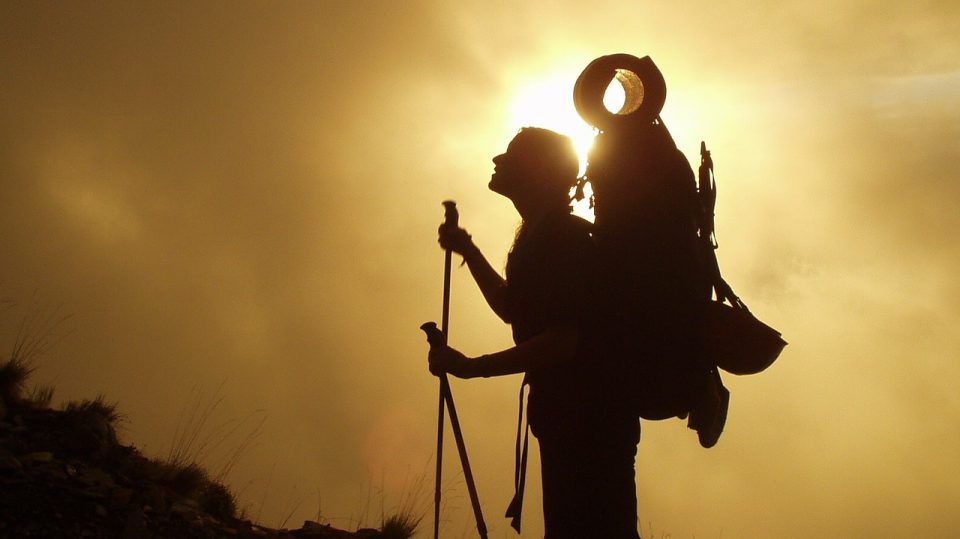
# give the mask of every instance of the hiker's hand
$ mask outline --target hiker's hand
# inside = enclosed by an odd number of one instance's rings
[[[446,250],[450,250],[465,257],[466,258],[479,251],[472,241],[472,239],[465,229],[459,227],[442,224],[438,230],[438,241],[441,247]]]
[[[438,376],[444,372],[459,378],[472,378],[477,376],[476,370],[477,362],[453,348],[446,346],[440,347],[432,347],[428,355],[430,373]]]

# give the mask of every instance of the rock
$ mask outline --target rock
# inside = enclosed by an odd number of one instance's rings
[[[76,479],[86,485],[93,487],[98,487],[104,489],[111,489],[117,486],[112,476],[112,475],[99,468],[91,467],[81,470]]]
[[[42,463],[52,462],[53,458],[53,453],[46,451],[38,451],[40,452],[35,452],[24,455],[21,459],[24,464],[30,466]]]
[[[111,495],[111,504],[116,507],[120,507],[128,505],[133,497],[134,491],[129,488],[121,488],[123,487],[114,489]]]
[[[21,470],[23,467],[22,463],[10,452],[0,447],[0,470]]]
[[[158,485],[152,484],[148,484],[139,489],[138,499],[145,505],[144,510],[148,512],[155,511],[165,512],[167,508],[167,497],[165,489]]]
[[[191,500],[178,500],[172,504],[170,508],[171,512],[178,514],[187,519],[191,519],[197,515],[197,510],[196,503],[190,504]]]
[[[325,538],[338,537],[335,534],[336,530],[331,526],[312,521],[306,520],[300,529],[291,531],[292,535],[299,538]]]
[[[305,531],[321,531],[326,529],[331,526],[321,524],[315,521],[305,520],[301,528],[301,529]]]
[[[136,509],[128,514],[124,526],[121,536],[122,539],[152,539],[153,536],[148,529],[146,516],[142,510]]]

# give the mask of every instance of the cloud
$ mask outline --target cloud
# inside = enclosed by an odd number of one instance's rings
[[[703,453],[680,423],[647,424],[640,450],[641,518],[672,534],[801,537],[828,530],[838,536],[901,534],[948,537],[956,525],[944,509],[957,498],[957,482],[948,474],[960,405],[951,386],[960,283],[955,276],[958,182],[950,162],[958,149],[958,6],[929,2],[900,6],[861,2],[699,5],[546,2],[509,8],[435,2],[308,4],[13,6],[4,9],[0,97],[0,241],[6,254],[0,273],[3,296],[29,297],[34,289],[75,314],[73,331],[37,374],[56,381],[63,399],[105,392],[131,417],[130,439],[158,450],[170,442],[180,405],[194,386],[214,388],[227,378],[224,414],[269,409],[263,441],[236,470],[238,484],[252,483],[250,499],[277,498],[267,515],[287,513],[285,495],[320,488],[331,515],[349,514],[360,483],[421,468],[432,447],[436,383],[422,368],[426,347],[417,325],[439,315],[442,256],[433,241],[443,198],[457,199],[464,223],[498,267],[518,223],[511,206],[486,191],[490,160],[513,135],[509,108],[525,83],[567,67],[574,73],[596,55],[622,51],[652,55],[667,77],[669,92],[664,117],[688,157],[705,138],[717,161],[719,254],[726,276],[757,314],[782,330],[791,343],[780,362],[761,376],[728,380],[735,396],[728,429],[718,448]],[[516,382],[509,379],[454,385],[484,501],[494,507],[509,499]],[[492,317],[463,269],[454,272],[453,336],[467,353],[485,353],[509,345],[509,332]],[[457,524],[471,518],[466,507],[450,516]],[[537,471],[531,469],[531,498],[537,498]]]

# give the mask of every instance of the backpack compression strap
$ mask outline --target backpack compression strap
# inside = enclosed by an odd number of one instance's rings
[[[698,172],[698,191],[700,206],[699,226],[701,247],[707,269],[710,275],[710,280],[719,302],[728,301],[732,306],[746,308],[726,281],[722,278],[716,257],[716,251],[719,247],[715,230],[715,205],[717,197],[717,190],[714,171],[714,166],[710,151],[706,149],[705,142],[701,141],[701,162]]]

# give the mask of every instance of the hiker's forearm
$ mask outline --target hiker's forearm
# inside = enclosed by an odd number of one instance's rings
[[[510,322],[506,310],[506,282],[489,263],[477,246],[471,244],[471,248],[463,253],[464,258],[473,277],[491,309],[505,322]]]
[[[472,359],[474,376],[483,377],[499,376],[534,371],[550,366],[555,366],[572,361],[575,357],[579,335],[578,330],[572,326],[559,326],[548,330],[514,347],[495,353]]]

